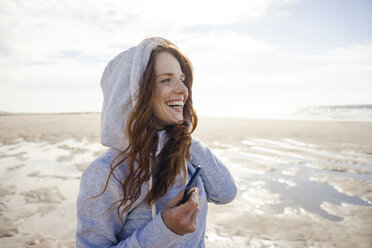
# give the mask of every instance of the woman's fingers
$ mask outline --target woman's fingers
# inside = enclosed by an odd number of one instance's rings
[[[198,206],[193,213],[190,219],[191,224],[194,228],[195,231],[196,228],[197,220],[198,214],[199,216],[200,210]]]
[[[162,217],[164,222],[169,229],[181,235],[188,233],[194,232],[196,228],[197,217],[200,211],[198,207],[198,190],[196,187],[187,201],[183,204],[178,206],[179,201],[181,200],[183,195],[183,191],[171,200],[163,210],[162,213]]]
[[[195,188],[193,192],[191,194],[189,198],[184,204],[180,206],[184,212],[185,217],[187,218],[191,218],[191,217],[195,211],[198,207],[199,203],[198,199],[199,197],[199,189],[197,188]]]
[[[198,192],[193,192],[193,195],[189,198],[190,203],[186,202],[185,205],[186,203],[191,204],[191,203],[193,204],[193,208],[189,211],[185,213],[185,217],[189,222],[189,230],[192,232],[196,230],[197,220],[198,214],[199,216],[200,210],[198,204]],[[196,205],[195,203],[196,200]]]

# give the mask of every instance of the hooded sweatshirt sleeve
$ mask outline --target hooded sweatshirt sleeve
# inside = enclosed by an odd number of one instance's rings
[[[81,179],[79,195],[77,201],[77,219],[76,248],[121,247],[169,247],[181,236],[168,229],[164,223],[160,213],[152,220],[142,227],[135,230],[132,235],[123,240],[119,240],[118,235],[122,227],[122,223],[118,217],[116,211],[116,207],[109,209],[112,204],[120,199],[120,184],[113,178],[110,179],[107,189],[104,193],[96,198],[88,199],[101,193],[105,185],[108,173],[110,169],[106,161],[102,159],[97,159],[90,165],[86,169],[83,174]],[[124,224],[127,217],[127,213],[123,213],[122,217]],[[132,207],[136,206],[135,202]]]
[[[202,167],[200,175],[207,193],[207,197],[208,201],[217,204],[223,204],[231,202],[235,197],[237,193],[237,188],[235,184],[234,180],[232,176],[226,167],[211,151],[207,146],[200,141],[193,137],[192,146],[191,144],[190,151],[192,158],[191,162]]]

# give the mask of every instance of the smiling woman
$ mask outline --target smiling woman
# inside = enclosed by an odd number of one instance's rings
[[[78,221],[76,239],[76,247],[205,247],[205,237],[208,202],[223,204],[232,201],[236,195],[237,189],[232,176],[226,168],[205,145],[191,136],[197,125],[197,117],[193,108],[192,95],[192,87],[193,77],[191,63],[174,44],[162,38],[147,38],[139,45],[120,54],[111,61],[106,68],[102,77],[101,84],[104,96],[104,101],[101,116],[101,142],[110,149],[91,163],[82,175],[77,203],[77,213]],[[200,176],[194,183],[189,198],[183,204],[181,201],[186,183],[199,165],[202,169]]]
[[[162,52],[155,55],[155,66],[156,86],[156,90],[154,102],[154,113],[157,119],[157,127],[161,130],[165,125],[177,124],[183,121],[183,107],[188,98],[188,87],[184,85],[185,76],[177,59],[169,52]]]

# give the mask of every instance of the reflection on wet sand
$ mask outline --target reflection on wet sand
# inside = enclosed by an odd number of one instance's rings
[[[222,129],[208,119],[204,125],[202,118],[196,135],[210,146],[215,153],[226,163],[234,175],[239,191],[237,198],[230,204],[222,206],[210,205],[206,238],[207,247],[372,247],[372,156],[366,152],[372,145],[362,137],[360,144],[339,135],[339,143],[325,139],[306,139],[306,133],[301,137],[294,137],[281,126],[281,122],[276,122],[277,127],[270,122],[273,132],[263,135],[261,129],[266,122],[261,122],[255,130],[252,121],[244,120],[242,126],[229,134],[221,133]],[[49,134],[42,134],[43,128],[38,126],[33,129],[37,133],[23,135],[20,127],[19,132],[22,139],[9,137],[3,132],[0,151],[0,247],[74,247],[76,222],[75,203],[82,171],[95,157],[106,149],[89,136],[93,129],[87,134],[77,121],[72,137],[65,134],[58,135],[64,127],[63,123],[72,120],[58,116],[56,120],[56,130],[48,130]],[[328,123],[301,123],[296,121],[288,123],[288,129],[302,129],[301,125],[312,125],[322,127]],[[341,124],[343,129],[364,128],[356,123],[352,126]],[[210,132],[220,134],[214,137]],[[234,121],[229,124],[236,125]],[[39,137],[52,137],[43,139]]]
[[[372,243],[372,160],[368,154],[356,154],[334,152],[323,147],[319,147],[319,154],[313,144],[305,144],[297,141],[285,139],[275,141],[256,139],[242,141],[243,147],[230,145],[224,149],[215,149],[216,153],[220,155],[231,167],[240,188],[240,196],[228,207],[237,215],[233,217],[228,213],[214,212],[218,209],[211,206],[210,223],[213,228],[209,229],[210,243],[215,247],[236,247],[240,246],[253,247],[328,247],[370,247]]]

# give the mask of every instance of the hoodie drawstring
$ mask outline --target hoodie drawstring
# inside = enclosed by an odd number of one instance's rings
[[[151,205],[152,215],[152,219],[154,219],[156,215],[156,207],[155,203],[152,203]],[[149,186],[149,192],[150,192],[153,186],[153,184],[152,173],[148,182]],[[150,168],[150,172],[151,174],[151,170]]]

